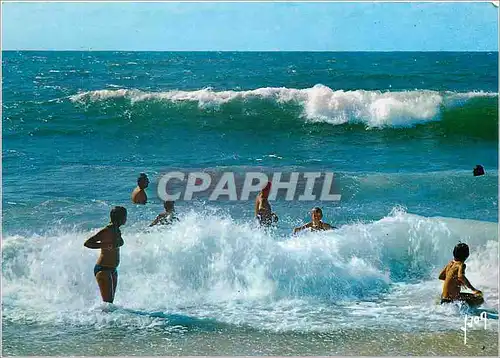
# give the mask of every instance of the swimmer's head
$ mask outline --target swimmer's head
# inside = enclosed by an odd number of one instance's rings
[[[477,166],[473,169],[473,175],[476,176],[481,176],[485,174],[483,166],[479,165],[475,165]]]
[[[268,182],[264,188],[263,188],[261,192],[263,197],[267,198],[269,195],[271,188],[271,182]]]
[[[459,243],[454,247],[453,254],[455,260],[458,261],[464,262],[469,256],[469,248],[467,244],[465,243]]]
[[[174,201],[165,201],[164,203],[164,207],[165,211],[169,212],[174,210]]]
[[[137,181],[139,188],[143,189],[147,188],[149,184],[149,180],[146,174],[144,173],[140,173],[139,177],[138,177]]]
[[[311,216],[314,222],[315,221],[320,221],[322,219],[323,215],[321,208],[317,207],[316,207],[311,210]]]
[[[110,215],[111,223],[115,225],[120,226],[125,224],[127,219],[127,209],[121,206],[116,206],[111,210]]]

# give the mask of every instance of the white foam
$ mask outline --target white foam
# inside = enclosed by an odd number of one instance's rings
[[[132,105],[138,102],[149,101],[188,102],[196,102],[201,109],[216,107],[235,100],[265,99],[275,101],[279,103],[296,103],[304,108],[303,116],[307,121],[316,122],[324,122],[336,125],[347,123],[363,123],[370,127],[399,126],[409,126],[434,120],[439,120],[441,106],[451,107],[461,105],[470,99],[478,97],[494,97],[498,94],[481,91],[462,93],[421,90],[395,92],[355,90],[350,91],[334,90],[326,86],[319,84],[311,88],[301,89],[268,87],[245,91],[215,91],[210,88],[191,91],[184,91],[174,90],[163,92],[146,92],[134,89],[100,90],[85,92],[70,96],[72,102],[89,103],[119,98],[129,100]]]
[[[243,323],[260,328],[279,330],[325,330],[341,327],[367,327],[380,325],[380,315],[385,314],[385,325],[397,328],[403,325],[414,327],[426,326],[432,317],[437,326],[456,329],[455,315],[443,315],[435,303],[441,288],[437,273],[450,259],[453,246],[461,239],[472,247],[467,272],[471,282],[484,292],[486,300],[494,306],[498,301],[497,224],[446,218],[426,218],[397,210],[378,222],[346,225],[333,232],[313,233],[282,239],[245,224],[214,214],[189,213],[182,221],[169,228],[142,229],[139,225],[130,225],[123,229],[125,244],[122,250],[116,305],[132,309],[183,314],[200,318],[207,317],[231,324]],[[102,326],[116,325],[135,328],[152,327],[166,323],[161,318],[135,315],[119,310],[103,313],[92,269],[99,251],[83,248],[83,242],[92,233],[75,231],[30,237],[14,236],[3,238],[3,318],[11,321]],[[395,294],[385,295],[392,290]]]

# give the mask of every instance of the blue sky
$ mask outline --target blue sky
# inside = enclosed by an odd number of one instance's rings
[[[315,3],[127,3],[2,3],[2,46],[4,50],[90,50],[233,51],[498,51],[498,8],[489,3]]]

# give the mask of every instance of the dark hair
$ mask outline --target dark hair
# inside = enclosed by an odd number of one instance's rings
[[[127,215],[127,209],[121,206],[116,206],[111,210],[110,215],[111,223],[116,224],[114,225],[119,225],[123,224],[124,220],[125,219]]]
[[[469,256],[469,248],[467,244],[465,243],[459,243],[454,247],[453,254],[455,260],[464,262]]]
[[[485,174],[483,166],[479,165],[475,165],[477,166],[473,169],[473,175],[476,176],[480,176]]]
[[[323,215],[322,209],[318,207],[314,207],[312,210],[312,212],[319,212],[319,213],[322,217]]]
[[[138,184],[141,180],[146,179],[148,178],[146,174],[144,173],[140,173],[140,174],[137,180],[137,182]]]
[[[174,208],[174,201],[164,201],[164,207],[165,209],[170,208]]]

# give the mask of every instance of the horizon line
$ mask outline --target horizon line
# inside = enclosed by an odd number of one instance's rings
[[[462,53],[469,53],[473,52],[482,53],[499,53],[499,50],[134,50],[112,49],[101,50],[85,49],[60,49],[56,50],[46,49],[2,49],[1,52],[218,52],[233,53],[237,52],[246,53],[252,53],[273,52],[280,53],[295,52],[299,53],[301,52],[330,53],[334,52],[337,53],[341,52],[372,53],[384,53],[405,52],[409,53],[414,52],[422,53],[429,52],[439,52]]]

